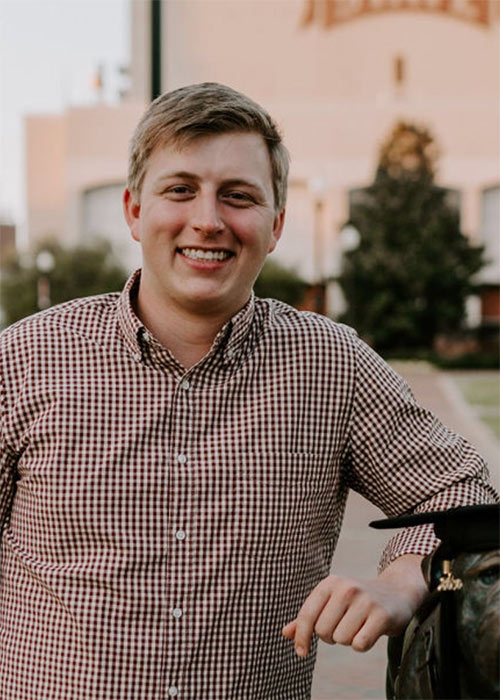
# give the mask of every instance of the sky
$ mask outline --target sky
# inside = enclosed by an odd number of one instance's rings
[[[57,113],[69,106],[95,103],[99,99],[92,81],[99,65],[103,66],[104,84],[102,98],[108,102],[117,101],[119,89],[126,87],[126,77],[119,73],[119,67],[129,63],[129,0],[0,0],[0,219],[14,220],[21,232],[25,223],[24,200],[24,149],[23,116],[32,113]]]

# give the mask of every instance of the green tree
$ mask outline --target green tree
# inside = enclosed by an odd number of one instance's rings
[[[305,291],[308,285],[295,271],[284,266],[273,260],[267,259],[254,286],[254,290],[256,295],[263,298],[271,297],[285,302],[293,306],[297,306],[302,300]]]
[[[360,231],[360,246],[345,254],[340,281],[347,303],[347,310],[341,320],[352,326],[380,351],[412,351],[431,348],[437,334],[459,331],[464,318],[466,298],[476,291],[472,279],[483,264],[483,248],[473,246],[461,232],[458,210],[449,203],[449,192],[433,184],[437,152],[433,139],[428,131],[410,124],[399,123],[381,149],[375,180],[362,194],[360,201],[351,207],[350,223]]]
[[[39,286],[41,277],[47,278],[50,288],[50,301],[52,305],[79,297],[120,290],[127,278],[127,273],[114,258],[110,244],[106,240],[94,239],[90,243],[73,247],[65,247],[56,241],[50,240],[41,243],[27,256],[15,256],[5,261],[0,271],[0,300],[4,325],[8,325],[39,310]],[[52,256],[54,268],[42,273],[37,267],[36,261],[41,250],[48,251]]]

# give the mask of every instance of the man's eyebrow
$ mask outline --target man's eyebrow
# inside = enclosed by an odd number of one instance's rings
[[[157,184],[166,180],[178,178],[182,179],[186,179],[198,182],[202,179],[195,173],[187,171],[166,171],[159,174],[156,180]],[[230,177],[227,179],[222,180],[221,185],[225,187],[230,186],[246,186],[259,191],[259,192],[263,192],[261,185],[257,182],[243,177]]]
[[[161,173],[160,173],[156,179],[157,182],[161,182],[161,181],[173,178],[181,178],[195,180],[200,180],[199,176],[194,173],[187,171],[166,171]]]
[[[237,178],[229,178],[223,181],[222,185],[227,187],[236,186],[246,186],[259,191],[262,192],[262,188],[260,184],[250,179],[235,177]]]

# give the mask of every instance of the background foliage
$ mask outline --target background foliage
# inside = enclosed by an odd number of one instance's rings
[[[108,242],[100,239],[94,239],[90,244],[65,247],[54,241],[46,241],[38,245],[28,257],[13,256],[3,264],[0,273],[0,299],[3,315],[3,325],[8,325],[39,310],[37,303],[38,280],[42,274],[49,279],[51,303],[55,304],[79,297],[120,290],[127,279],[128,274],[116,260]],[[49,273],[42,273],[37,269],[36,262],[37,255],[41,250],[48,251],[54,256],[54,267]]]
[[[394,351],[408,352],[432,347],[436,334],[458,332],[464,319],[466,298],[476,291],[472,276],[483,266],[483,248],[472,246],[460,230],[459,213],[449,202],[448,193],[433,183],[437,150],[429,131],[410,124],[399,123],[380,150],[379,163],[373,184],[363,192],[362,200],[352,207],[350,221],[360,232],[359,247],[345,254],[340,282],[349,307],[341,320],[352,326],[381,352]]]
[[[269,297],[281,300],[293,306],[299,305],[303,298],[306,289],[308,285],[295,271],[282,265],[271,259],[267,259],[259,276],[256,281],[254,288],[255,293],[258,297],[265,298]]]

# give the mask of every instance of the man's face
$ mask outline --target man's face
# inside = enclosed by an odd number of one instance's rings
[[[140,242],[142,248],[143,266],[139,296],[143,303],[164,309],[176,308],[182,312],[230,317],[247,302],[253,285],[268,253],[274,249],[282,231],[284,212],[275,212],[270,160],[264,141],[259,134],[236,132],[199,138],[181,148],[173,144],[155,149],[149,159],[139,203],[135,203],[127,189],[124,196],[125,215],[134,239]]]

